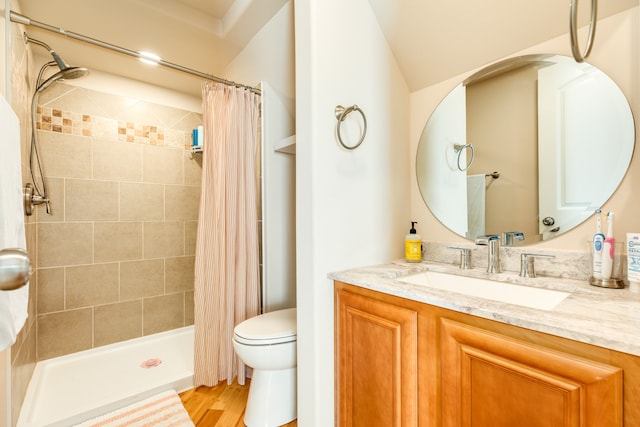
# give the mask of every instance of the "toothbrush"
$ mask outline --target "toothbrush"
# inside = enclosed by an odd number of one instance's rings
[[[592,276],[597,279],[602,278],[602,260],[603,248],[605,237],[602,232],[601,221],[601,211],[602,210],[598,209],[595,211],[596,215],[596,232],[593,237],[593,243]]]
[[[607,212],[607,223],[608,227],[607,232],[604,243],[602,254],[602,279],[610,279],[612,274],[615,246],[615,240],[613,234],[613,212]]]

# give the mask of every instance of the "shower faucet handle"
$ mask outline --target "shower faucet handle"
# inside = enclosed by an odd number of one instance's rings
[[[36,206],[41,204],[45,204],[45,210],[47,214],[51,214],[50,204],[50,200],[46,197],[39,195],[33,195],[31,201],[32,206]]]
[[[45,204],[45,209],[47,214],[51,214],[50,202],[49,198],[35,193],[33,185],[31,183],[27,183],[23,190],[23,202],[25,213],[28,217],[32,215],[34,206]]]

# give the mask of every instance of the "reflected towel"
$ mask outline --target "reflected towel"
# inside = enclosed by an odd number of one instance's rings
[[[467,178],[467,188],[468,236],[466,237],[474,238],[478,236],[485,235],[485,212],[486,178],[484,174],[468,175]]]
[[[5,99],[0,95],[0,159],[0,248],[17,248],[26,249],[24,217],[22,199],[22,180],[20,146],[20,125],[17,117]],[[29,284],[19,289],[11,291],[0,291],[0,350],[4,350],[15,342],[16,336],[26,321],[27,315]]]

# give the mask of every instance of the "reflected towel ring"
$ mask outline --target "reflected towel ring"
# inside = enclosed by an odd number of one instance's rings
[[[577,31],[577,16],[578,0],[571,0],[570,17],[570,35],[571,47],[574,58],[579,63],[584,61],[589,55],[593,46],[593,43],[596,29],[597,13],[597,0],[591,0],[591,10],[589,34],[584,55],[580,50]]]
[[[367,122],[366,117],[363,111],[355,104],[351,106],[346,108],[341,105],[337,105],[335,108],[335,114],[338,121],[336,127],[337,134],[340,145],[344,148],[348,150],[352,150],[356,148],[361,145],[364,140],[366,134],[367,128]],[[356,111],[360,113],[363,119],[364,127],[361,136],[359,140],[356,144],[352,146],[348,146],[343,142],[341,134],[341,124],[349,113]]]
[[[457,154],[458,152],[457,160],[457,164],[458,170],[463,171],[467,171],[472,164],[474,159],[474,148],[472,144],[454,144],[454,150]],[[460,160],[462,152],[468,148],[471,150],[470,159],[464,168],[460,166]]]

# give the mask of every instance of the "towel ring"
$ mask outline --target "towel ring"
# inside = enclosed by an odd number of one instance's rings
[[[346,108],[340,104],[335,107],[335,114],[338,121],[336,127],[337,134],[340,145],[344,148],[348,150],[352,150],[356,148],[361,145],[364,140],[366,134],[367,128],[367,122],[366,117],[362,109],[361,109],[355,104],[351,106]],[[355,145],[351,146],[346,145],[342,139],[341,134],[341,124],[345,119],[348,114],[354,111],[359,112],[362,117],[364,125],[363,131],[361,136],[359,140]]]
[[[578,0],[571,0],[570,17],[570,35],[571,47],[574,58],[579,63],[584,61],[589,55],[593,46],[596,28],[597,14],[597,0],[591,0],[591,12],[589,33],[585,51],[583,54],[580,50],[577,31],[577,16]]]
[[[474,149],[473,145],[468,143],[469,144],[454,144],[454,152],[458,153],[457,160],[457,166],[459,171],[465,171],[469,169],[473,162],[474,158]],[[470,159],[464,168],[460,164],[461,155],[463,151],[468,148],[471,150]]]

